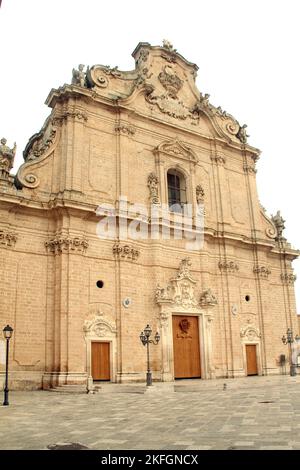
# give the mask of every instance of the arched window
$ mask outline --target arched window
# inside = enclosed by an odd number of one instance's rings
[[[184,206],[187,202],[186,193],[186,183],[185,178],[181,173],[174,169],[170,169],[167,174],[168,192],[168,203],[170,208],[175,212],[182,212]]]

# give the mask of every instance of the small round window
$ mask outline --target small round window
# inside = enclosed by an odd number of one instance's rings
[[[249,302],[250,300],[250,295],[246,295],[245,298],[246,302]]]
[[[96,283],[97,287],[99,288],[103,288],[104,286],[104,282],[102,280],[98,280]]]

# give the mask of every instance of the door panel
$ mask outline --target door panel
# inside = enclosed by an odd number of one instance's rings
[[[192,378],[201,377],[200,355],[199,336],[198,317],[188,316],[177,316],[173,316],[172,324],[173,328],[173,338],[174,360],[174,378]]]
[[[110,380],[110,342],[92,342],[92,374],[93,380]]]
[[[257,361],[256,349],[256,345],[246,345],[246,349],[247,367],[247,375],[256,375],[258,374]]]

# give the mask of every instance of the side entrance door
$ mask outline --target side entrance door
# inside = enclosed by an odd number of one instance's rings
[[[174,315],[172,320],[173,332],[174,365],[174,378],[201,378],[200,354],[199,335],[198,317],[190,316]]]
[[[256,345],[246,345],[246,349],[247,369],[247,374],[248,376],[253,375],[258,375],[257,360],[256,349]]]
[[[92,374],[93,380],[97,380],[110,381],[110,342],[92,342]]]

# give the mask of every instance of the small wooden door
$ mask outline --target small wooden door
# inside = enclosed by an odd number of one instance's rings
[[[173,338],[174,360],[174,378],[201,378],[200,354],[199,337],[198,317],[188,316],[179,316],[175,315],[172,322],[173,328]]]
[[[256,345],[246,345],[246,349],[247,367],[247,374],[248,376],[253,375],[258,375],[257,360],[256,349]]]
[[[92,342],[92,374],[93,380],[110,380],[110,342]]]

